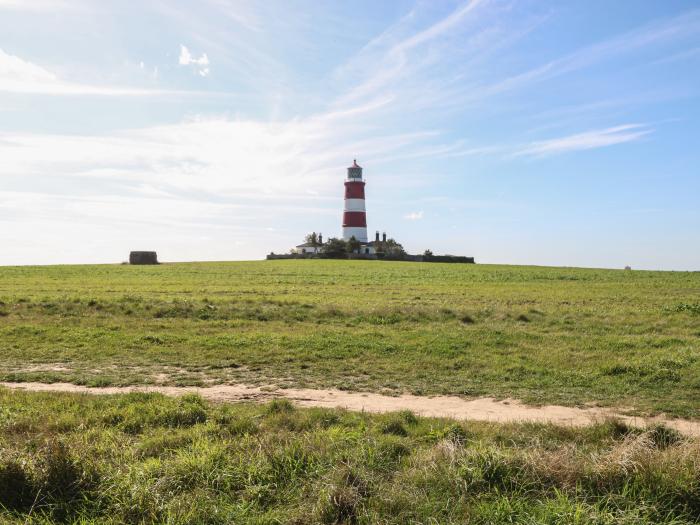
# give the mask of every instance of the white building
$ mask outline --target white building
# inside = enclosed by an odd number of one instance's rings
[[[298,254],[313,254],[320,253],[322,246],[318,244],[308,243],[308,242],[295,246],[294,252]]]
[[[320,253],[322,248],[323,242],[323,238],[322,234],[319,234],[316,242],[306,242],[296,246],[293,251],[298,254],[315,254]],[[315,232],[313,235],[315,236]]]

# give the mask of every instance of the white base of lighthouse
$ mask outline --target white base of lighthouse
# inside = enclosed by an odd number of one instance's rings
[[[366,243],[368,240],[366,227],[343,227],[343,236],[344,240],[348,241],[354,236],[356,240],[362,243]]]

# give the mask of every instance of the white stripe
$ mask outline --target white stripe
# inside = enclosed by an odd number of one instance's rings
[[[348,241],[353,235],[359,242],[367,242],[367,227],[343,227],[343,238]]]
[[[345,199],[345,204],[344,211],[360,211],[365,212],[365,199]]]

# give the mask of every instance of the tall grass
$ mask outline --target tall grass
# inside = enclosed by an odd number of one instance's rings
[[[139,523],[208,524],[241,523],[386,523],[397,524],[412,523],[696,523],[700,518],[700,444],[661,426],[643,433],[612,421],[581,430],[547,425],[461,424],[447,420],[419,418],[408,412],[378,416],[323,409],[298,409],[284,401],[265,405],[210,405],[193,396],[177,399],[141,394],[98,398],[83,396],[0,391],[0,523]]]

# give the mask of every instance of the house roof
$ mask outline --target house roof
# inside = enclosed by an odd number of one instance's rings
[[[314,244],[314,243],[307,242],[296,246],[297,248],[308,247],[320,247],[321,245],[317,243]]]

